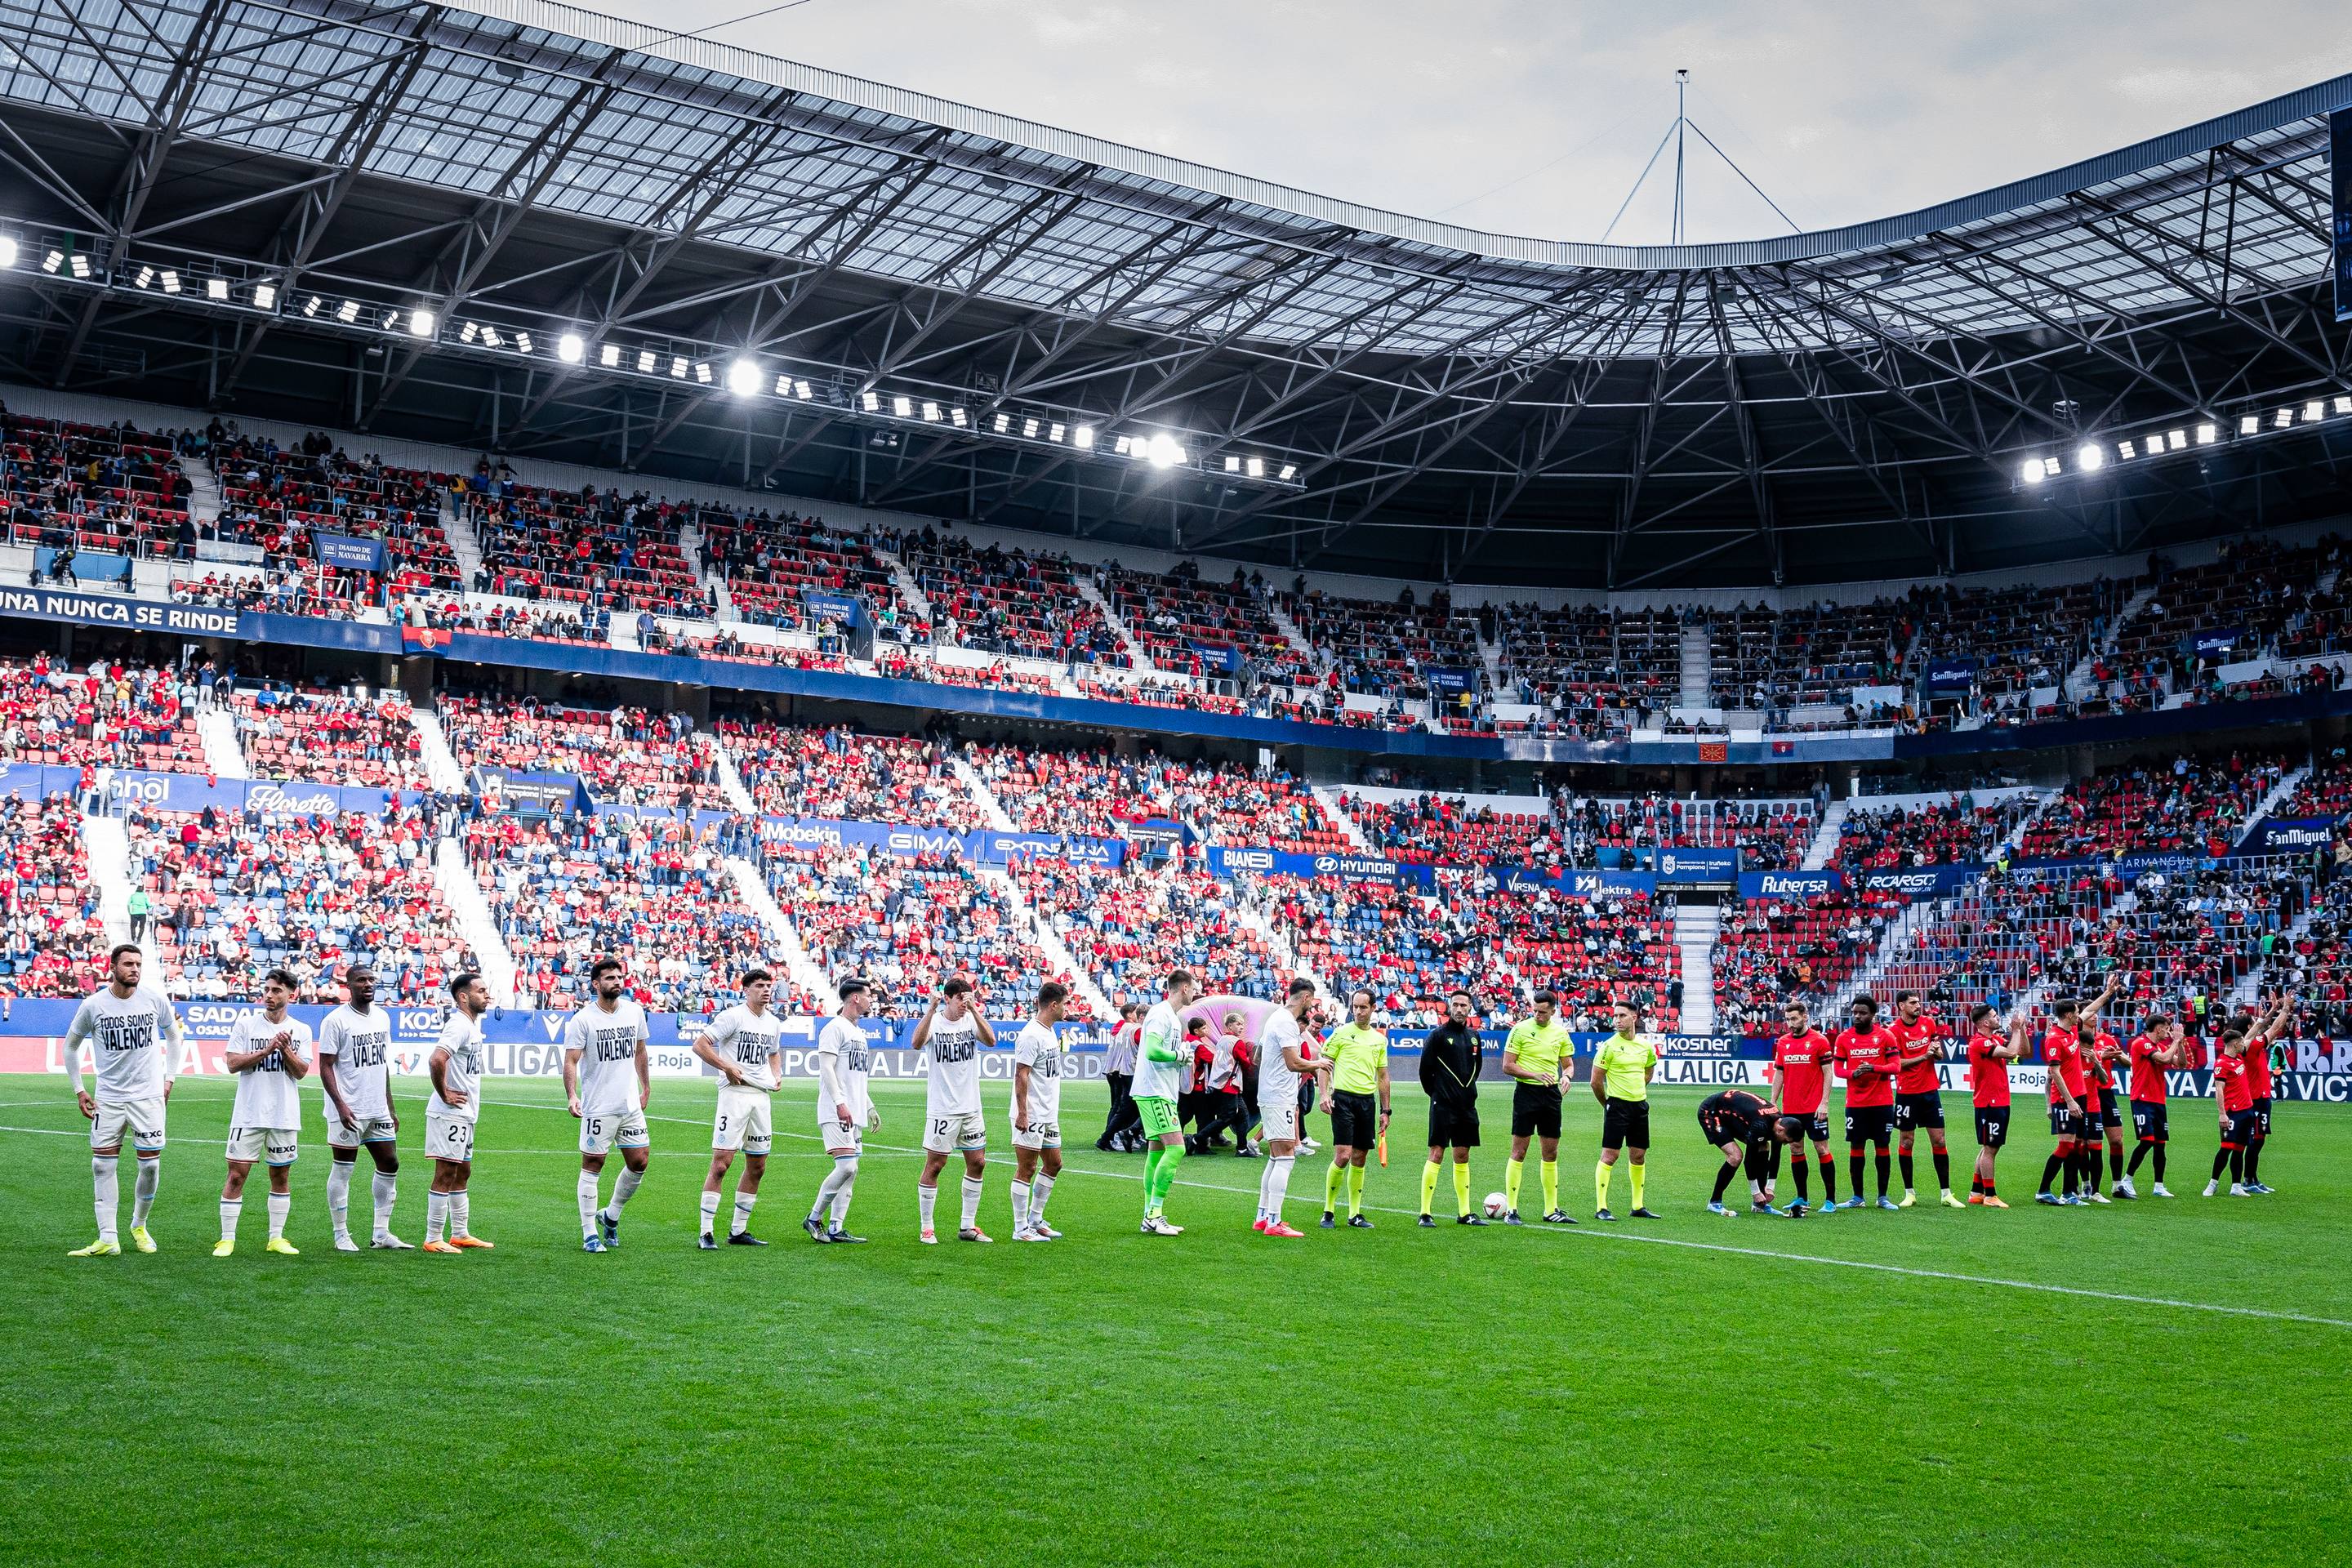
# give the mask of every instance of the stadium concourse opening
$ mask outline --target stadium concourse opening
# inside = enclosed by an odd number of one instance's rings
[[[533,0],[457,10],[229,0],[24,5],[0,98],[16,190],[0,248],[0,1247],[23,1285],[5,1459],[28,1556],[274,1554],[413,1561],[772,1556],[786,1514],[844,1560],[1698,1560],[1735,1528],[1774,1558],[1861,1536],[1874,1558],[2327,1560],[2342,1533],[2352,1045],[2352,643],[2337,447],[2352,412],[2327,252],[2335,81],[1923,214],[1738,246],[1606,247],[1518,240],[1356,207]],[[2081,1466],[2149,1434],[2193,1434],[2208,1498],[2183,1509],[2174,1464]]]

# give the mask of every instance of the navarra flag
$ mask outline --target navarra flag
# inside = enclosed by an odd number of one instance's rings
[[[401,633],[403,646],[425,648],[445,647],[450,646],[453,635],[448,629],[409,626],[403,626]]]
[[[1727,763],[1727,743],[1722,741],[1701,741],[1698,745],[1698,760],[1703,763]]]

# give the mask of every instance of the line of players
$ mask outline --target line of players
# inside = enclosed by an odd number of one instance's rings
[[[1832,1076],[1843,1082],[1852,1208],[1862,1206],[1865,1155],[1874,1149],[1879,1207],[1914,1205],[1915,1133],[1927,1131],[1942,1204],[1955,1207],[1937,1066],[1943,1034],[1907,991],[1886,1023],[1870,996],[1853,999],[1851,1026],[1828,1040],[1793,1002],[1769,1066],[1775,1099],[1727,1089],[1698,1108],[1703,1135],[1724,1154],[1708,1209],[1721,1215],[1729,1181],[1745,1172],[1754,1209],[1803,1217],[1811,1197],[1801,1144],[1811,1142],[1829,1213],[1839,1209],[1824,1099]],[[337,1250],[360,1250],[349,1226],[350,1189],[362,1149],[372,1162],[373,1247],[407,1249],[390,1226],[397,1194],[397,1117],[391,1103],[392,1027],[367,967],[352,964],[342,975],[348,998],[312,1032],[288,1010],[298,985],[283,970],[267,976],[259,1004],[234,1021],[223,1064],[236,1079],[215,1257],[234,1253],[247,1181],[257,1159],[268,1168],[268,1251],[284,1253],[302,1080],[316,1068],[324,1093],[330,1153],[328,1205]],[[1302,979],[1260,1026],[1258,1108],[1266,1157],[1254,1230],[1274,1237],[1302,1237],[1283,1216],[1307,1100],[1331,1118],[1322,1226],[1334,1229],[1343,1190],[1351,1228],[1371,1228],[1361,1209],[1366,1157],[1384,1146],[1392,1111],[1386,1036],[1373,1026],[1370,994],[1352,994],[1348,1020],[1315,1041],[1318,996]],[[2086,1004],[2059,1000],[2042,1042],[2054,1143],[2036,1201],[2054,1205],[2109,1202],[2099,1189],[2103,1142],[2117,1196],[2133,1199],[2140,1163],[2152,1158],[2153,1195],[2166,1196],[2167,1070],[2187,1065],[2187,1047],[2163,1016],[2125,1047],[2095,1026],[2118,981]],[[131,1238],[141,1252],[156,1249],[145,1223],[156,1193],[181,1030],[169,1002],[141,985],[142,950],[127,942],[112,950],[109,984],[84,1000],[68,1028],[65,1064],[91,1133],[97,1240],[75,1256],[120,1253],[118,1160],[127,1135],[137,1161]],[[591,998],[564,1026],[563,1079],[583,1158],[576,1188],[583,1250],[611,1251],[649,1163],[649,1030],[616,959],[591,966]],[[772,1145],[784,1020],[772,1009],[773,976],[756,967],[740,977],[741,998],[697,1032],[692,1052],[720,1077],[697,1244],[713,1251],[729,1174],[740,1155],[725,1245],[764,1246],[749,1227]],[[961,1161],[960,1240],[990,1242],[980,1223],[988,1138],[979,1089],[979,1054],[997,1043],[968,981],[956,977],[918,1025],[909,1046],[927,1058],[919,1238],[935,1244],[938,1183],[950,1159]],[[424,1251],[450,1254],[492,1246],[471,1233],[468,1197],[488,994],[478,974],[454,977],[448,1017],[427,1059],[426,1156],[433,1161]],[[817,1134],[832,1162],[802,1226],[821,1244],[862,1243],[845,1226],[866,1133],[881,1125],[869,1089],[871,1047],[862,1022],[877,999],[865,981],[848,980],[818,1041]],[[1538,1148],[1547,1224],[1575,1225],[1559,1203],[1557,1156],[1573,1044],[1549,992],[1507,1036],[1501,1068],[1515,1087],[1506,1187],[1483,1205],[1494,1218],[1517,1225],[1526,1155]],[[1058,1240],[1045,1214],[1060,1167],[1063,986],[1046,983],[1016,1041],[1012,1100],[1013,1239]],[[1147,1142],[1142,1232],[1180,1236],[1163,1208],[1186,1148],[1176,1114],[1196,978],[1179,969],[1141,1023],[1134,1097]],[[1482,1051],[1465,992],[1423,1046],[1421,1079],[1431,1106],[1420,1219],[1424,1227],[1449,1152],[1461,1225],[1486,1223],[1469,1197]],[[2268,1193],[2258,1168],[2269,1131],[2271,1043],[2282,1037],[2293,1007],[2283,996],[2267,1020],[2231,1022],[2214,1068],[2222,1136],[2206,1196],[2228,1170],[2233,1196]],[[1620,1006],[1590,1078],[1604,1121],[1594,1215],[1611,1222],[1610,1188],[1621,1150],[1628,1153],[1633,1217],[1644,1218],[1649,1086],[1659,1059],[1633,1008]],[[2011,1129],[2009,1068],[2027,1052],[2026,1023],[1976,1007],[1966,1052],[1979,1146],[1969,1204],[2001,1208],[1995,1167]],[[1771,1187],[1783,1147],[1794,1147],[1795,1202],[1776,1210]],[[2116,1069],[2125,1068],[2137,1150],[2125,1167]],[[1904,1198],[1890,1198],[1890,1138],[1899,1133]],[[601,1202],[603,1168],[616,1149],[624,1167]],[[83,1047],[96,1058],[96,1094],[83,1089]]]

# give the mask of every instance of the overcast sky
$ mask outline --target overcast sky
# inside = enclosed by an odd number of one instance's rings
[[[1959,5],[1438,0],[807,0],[714,33],[716,39],[1361,203],[1545,239],[1599,239],[1673,119],[1675,69],[1693,71],[1690,115],[1802,228],[1885,216],[2000,184],[2352,70],[2352,6],[2342,0],[2144,0],[2132,5],[1979,0]],[[1688,177],[1689,238],[1756,237],[1788,226],[1694,138]],[[773,0],[588,0],[633,19],[690,31],[745,15]],[[1612,237],[1658,243],[1669,235],[1671,148]]]

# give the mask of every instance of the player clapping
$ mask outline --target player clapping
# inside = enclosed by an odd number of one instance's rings
[[[1971,1010],[1968,1068],[1978,1145],[1969,1204],[2005,1210],[2009,1205],[1997,1195],[1996,1167],[1999,1151],[2005,1143],[2012,1121],[2009,1066],[2023,1058],[2026,1050],[2026,1026],[2021,1015],[2013,1020],[2004,1040],[1998,1014],[1990,1005],[1980,1004]]]
[[[298,1082],[310,1070],[310,1028],[287,1011],[299,985],[292,973],[275,968],[264,978],[261,1006],[240,1014],[233,1025],[224,1057],[224,1069],[238,1078],[226,1150],[227,1170],[220,1202],[221,1234],[213,1256],[228,1257],[234,1253],[245,1184],[255,1159],[267,1160],[268,1237],[264,1250],[290,1257],[299,1251],[283,1235],[290,1207],[290,1172],[296,1158],[300,1115]]]

